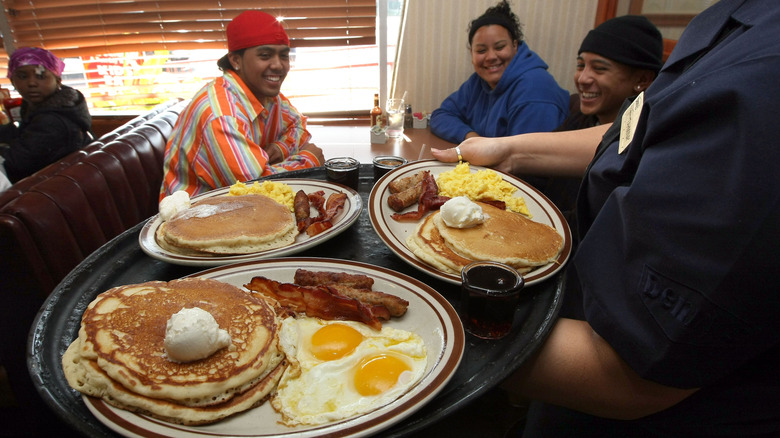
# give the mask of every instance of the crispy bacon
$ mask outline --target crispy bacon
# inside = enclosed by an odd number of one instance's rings
[[[346,202],[347,196],[345,193],[338,192],[330,194],[323,209],[319,207],[320,215],[312,220],[312,222],[306,230],[307,234],[310,236],[314,236],[332,227],[332,220],[344,206]]]
[[[381,329],[382,324],[378,316],[373,313],[371,307],[365,305],[358,300],[335,294],[326,286],[301,286],[290,283],[282,283],[260,276],[255,276],[248,284],[243,285],[248,289],[262,294],[275,300],[284,312],[304,313],[308,316],[329,320],[351,320],[361,322],[377,330]]]
[[[377,291],[371,291],[374,281],[371,277],[361,274],[351,274],[340,272],[316,271],[310,271],[302,269],[297,269],[294,278],[294,282],[299,285],[306,286],[327,285],[340,295],[356,299],[362,303],[371,307],[373,311],[380,319],[388,319],[392,316],[399,317],[406,313],[409,302],[397,296]],[[381,314],[388,314],[385,318]]]
[[[310,193],[307,195],[301,190],[295,195],[294,208],[299,232],[305,231],[308,236],[312,237],[332,227],[332,220],[344,206],[346,202],[347,195],[341,192],[333,193],[328,197],[326,202],[324,191],[318,191]],[[312,206],[316,208],[318,212],[318,216],[314,217],[310,217],[310,211]],[[304,209],[307,211],[304,216]],[[303,193],[301,198],[298,196]],[[306,197],[305,201],[302,197]]]
[[[332,227],[332,223],[329,221],[316,221],[318,222],[313,222],[306,228],[306,232],[308,236],[312,237]]]
[[[323,220],[329,221],[338,214],[339,210],[343,208],[346,202],[347,196],[345,193],[338,192],[336,193],[332,193],[328,198],[326,205],[325,214]]]
[[[418,210],[404,213],[394,213],[391,217],[397,221],[416,221],[422,218],[429,211],[438,209],[450,198],[438,195],[438,186],[434,178],[429,171],[425,171],[423,178],[423,190],[418,202]]]
[[[317,209],[319,215],[325,214],[323,208],[325,204],[325,197],[324,191],[317,191],[308,194],[309,200],[312,206]]]
[[[502,210],[506,210],[506,203],[503,201],[497,200],[483,199],[479,199],[478,202],[480,202],[491,205]]]

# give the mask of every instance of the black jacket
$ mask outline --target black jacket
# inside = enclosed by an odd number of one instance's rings
[[[18,127],[13,124],[0,126],[0,143],[7,144],[0,149],[0,153],[5,159],[4,165],[9,179],[12,183],[31,174],[53,162],[86,145],[91,141],[91,118],[85,98],[79,90],[63,85],[62,88],[32,109],[26,101],[22,101],[21,112],[22,119]]]

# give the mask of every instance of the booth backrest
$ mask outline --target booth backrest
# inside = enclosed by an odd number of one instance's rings
[[[55,287],[74,267],[91,253],[114,237],[156,213],[161,182],[164,148],[179,114],[187,101],[173,101],[162,105],[101,137],[83,149],[75,152],[18,182],[0,195],[0,273],[0,291],[3,295],[3,305],[13,305],[14,300],[35,300],[41,303]]]

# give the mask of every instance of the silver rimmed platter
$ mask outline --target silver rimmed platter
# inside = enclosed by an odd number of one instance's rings
[[[371,224],[381,239],[396,255],[415,268],[432,276],[454,284],[460,284],[460,277],[440,270],[419,259],[407,246],[406,241],[407,237],[416,231],[418,222],[399,222],[390,217],[396,212],[388,206],[387,200],[391,193],[388,186],[394,180],[428,170],[436,178],[440,173],[454,169],[456,163],[443,163],[436,160],[425,160],[411,163],[392,170],[385,175],[374,185],[369,198],[368,207]],[[568,224],[559,209],[544,195],[526,182],[509,174],[497,171],[502,178],[517,189],[512,196],[523,197],[534,221],[546,224],[556,229],[564,237],[563,249],[555,261],[524,274],[525,285],[532,285],[550,278],[562,268],[570,256],[572,248],[572,235]],[[470,171],[475,172],[485,169],[484,167],[469,165]],[[416,203],[404,211],[417,209]]]
[[[372,435],[397,423],[417,411],[440,392],[458,368],[465,348],[465,338],[462,325],[455,310],[448,301],[432,288],[413,278],[385,268],[358,262],[334,259],[288,257],[290,258],[262,260],[218,267],[198,273],[192,276],[215,279],[241,288],[255,276],[263,276],[280,282],[292,282],[295,270],[303,266],[310,270],[342,272],[367,275],[374,279],[374,290],[396,295],[409,301],[408,311],[404,316],[387,321],[385,325],[417,333],[423,338],[427,351],[427,365],[423,379],[399,398],[373,412],[339,421],[318,426],[287,427],[279,423],[280,417],[267,402],[257,407],[210,425],[200,426],[183,426],[169,423],[113,407],[99,399],[83,396],[86,405],[99,421],[122,435],[140,437],[276,437],[305,438],[322,436],[337,437],[358,437]]]
[[[187,255],[168,250],[160,246],[156,239],[156,231],[163,221],[158,215],[152,216],[143,227],[139,235],[139,243],[143,251],[151,257],[174,264],[197,266],[213,266],[278,257],[295,254],[315,246],[338,235],[350,227],[358,218],[362,209],[362,200],[359,194],[351,188],[342,185],[324,181],[305,179],[284,179],[282,182],[290,186],[294,192],[304,190],[307,194],[318,191],[324,191],[326,200],[330,194],[340,192],[347,194],[347,199],[343,208],[334,218],[332,227],[317,235],[310,237],[304,233],[299,234],[293,244],[285,247],[270,250],[247,254],[221,256],[217,255]],[[191,198],[193,203],[209,197],[225,195],[229,192],[229,187],[224,187]]]

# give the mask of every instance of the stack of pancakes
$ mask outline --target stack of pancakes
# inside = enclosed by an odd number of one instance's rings
[[[446,225],[437,211],[427,216],[418,226],[414,234],[410,235],[406,241],[408,247],[417,257],[443,272],[459,275],[462,268],[473,261],[494,261],[508,264],[523,273],[555,261],[563,247],[563,238],[553,227],[530,220],[523,215],[478,202],[487,218],[484,223],[468,228],[453,228]]]
[[[294,243],[298,232],[293,214],[287,207],[264,195],[249,194],[240,196],[217,196],[200,200],[188,209],[181,212],[158,227],[156,235],[158,245],[167,250],[184,254],[246,254],[283,247]]]
[[[215,280],[191,278],[164,282],[157,281],[117,287],[101,294],[89,305],[83,316],[78,338],[70,345],[62,359],[64,373],[70,386],[85,394],[100,398],[114,406],[180,424],[193,425],[210,423],[258,405],[274,390],[287,364],[278,345],[278,322],[272,307],[260,296]],[[173,362],[166,357],[164,343],[167,320],[180,309],[198,307],[210,312],[221,328],[228,330],[233,344],[203,359],[186,363]]]

